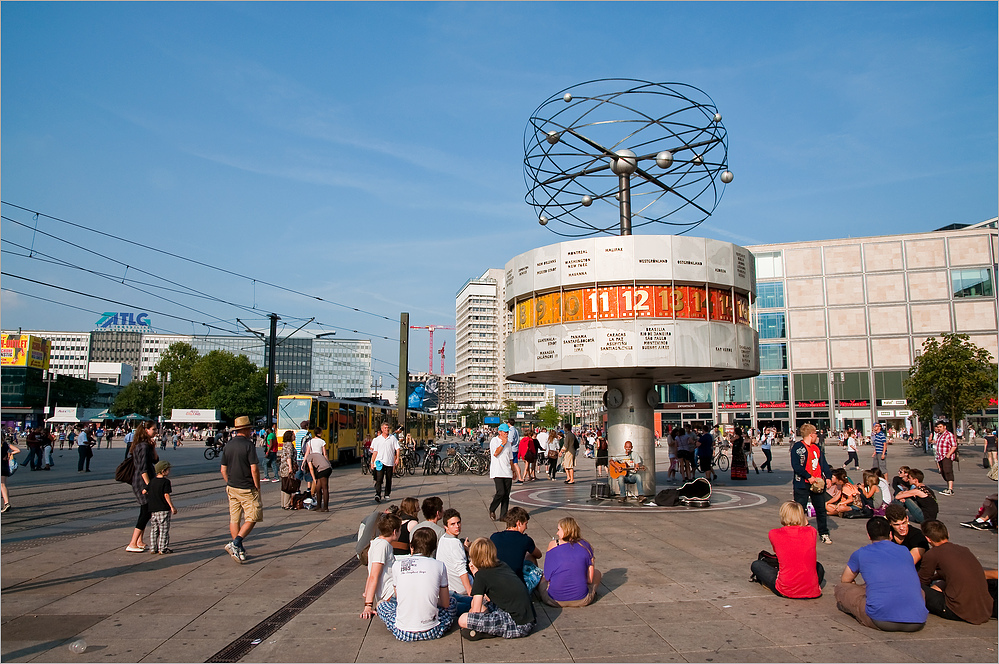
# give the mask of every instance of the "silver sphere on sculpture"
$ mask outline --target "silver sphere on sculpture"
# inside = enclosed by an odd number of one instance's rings
[[[548,132],[546,140],[553,145],[559,142],[560,136],[559,132],[553,130],[553,131]]]
[[[563,97],[563,101],[567,103],[571,102],[573,97],[570,93],[566,93]]]
[[[616,151],[616,158],[611,158],[611,170],[618,175],[629,175],[635,172],[637,168],[637,156],[633,151],[626,149]]]
[[[713,121],[716,122],[721,122],[723,116],[719,113],[715,113],[713,117]]]
[[[542,215],[539,218],[539,224],[543,226],[547,225],[549,220],[546,216]]]
[[[721,174],[720,178],[723,183],[727,184],[732,182],[734,178],[734,174],[731,171],[727,170]]]
[[[692,163],[696,165],[700,165],[703,163],[703,159],[701,155],[695,155],[692,161]]]
[[[588,195],[584,195],[581,199],[581,203],[584,207],[588,207],[592,204],[593,200],[592,196]]]
[[[673,154],[669,151],[660,151],[656,156],[656,163],[658,167],[664,169],[668,169],[673,163]]]

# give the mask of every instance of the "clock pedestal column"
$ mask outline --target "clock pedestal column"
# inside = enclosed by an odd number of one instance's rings
[[[654,420],[655,410],[648,397],[654,386],[653,380],[641,378],[610,379],[607,384],[608,391],[618,389],[623,396],[623,403],[617,408],[608,403],[607,418],[608,450],[610,458],[624,453],[624,442],[630,440],[633,446],[633,454],[640,455],[647,470],[641,472],[644,494],[652,496],[656,495],[655,463],[655,435]],[[616,491],[616,482],[612,481],[612,490]]]

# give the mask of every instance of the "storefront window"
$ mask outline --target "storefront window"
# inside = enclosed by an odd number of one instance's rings
[[[796,374],[793,376],[795,397],[795,401],[821,401],[828,400],[828,374],[823,373],[819,374]]]
[[[904,387],[904,382],[908,375],[908,371],[875,371],[874,374],[876,398],[881,399],[902,399],[906,398]]]

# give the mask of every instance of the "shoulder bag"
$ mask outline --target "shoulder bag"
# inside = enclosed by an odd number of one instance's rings
[[[129,455],[119,464],[115,471],[115,480],[123,483],[132,484],[135,472],[135,467],[132,455]]]

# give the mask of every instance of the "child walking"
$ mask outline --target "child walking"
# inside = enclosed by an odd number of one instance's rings
[[[145,490],[151,515],[150,522],[151,526],[150,537],[150,552],[154,554],[168,554],[174,552],[169,547],[169,530],[171,518],[171,514],[177,514],[177,510],[173,505],[170,496],[172,489],[171,483],[168,477],[170,473],[171,465],[169,461],[162,460],[155,465],[156,477],[150,481]]]

